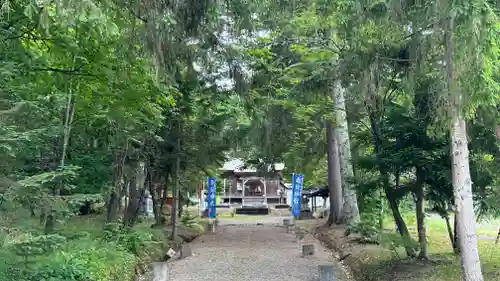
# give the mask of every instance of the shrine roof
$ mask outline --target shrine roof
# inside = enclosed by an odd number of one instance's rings
[[[224,163],[223,167],[218,169],[220,172],[249,173],[256,173],[259,171],[254,167],[252,166],[247,164],[243,159],[239,158],[234,158]],[[269,172],[273,172],[273,171],[277,172],[282,171],[285,167],[286,166],[282,163],[276,163],[272,164],[269,164],[267,168],[268,173]]]

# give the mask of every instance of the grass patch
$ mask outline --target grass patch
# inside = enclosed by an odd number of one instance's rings
[[[405,258],[404,249],[399,248],[395,251],[378,245],[361,244],[357,243],[356,237],[345,238],[343,228],[326,229],[317,227],[316,234],[326,245],[338,251],[340,256],[346,257],[344,261],[351,270],[357,280],[412,281],[452,281],[461,280],[461,271],[459,258],[453,254],[444,220],[435,217],[431,217],[426,220],[430,255],[430,261],[418,261]],[[486,235],[494,239],[479,239],[478,244],[483,273],[486,281],[500,281],[500,245],[496,245],[494,240],[496,236],[495,223],[490,223],[486,226],[478,225],[478,235]],[[407,220],[409,227],[415,227],[411,218]],[[306,226],[299,225],[312,230],[312,225]],[[413,236],[417,234],[413,231]]]

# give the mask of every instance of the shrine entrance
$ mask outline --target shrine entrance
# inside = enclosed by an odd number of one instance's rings
[[[244,212],[246,214],[253,213],[266,214],[270,211],[268,209],[280,204],[287,204],[287,193],[289,188],[283,183],[283,177],[281,172],[284,168],[284,164],[278,163],[269,166],[266,171],[260,171],[253,167],[245,166],[244,161],[239,159],[235,159],[226,163],[220,170],[220,174],[223,179],[222,186],[221,203],[236,208],[236,213],[241,213],[242,209],[252,209]],[[255,209],[263,209],[258,211]]]

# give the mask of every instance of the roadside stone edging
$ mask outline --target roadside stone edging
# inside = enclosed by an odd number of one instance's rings
[[[322,244],[331,251],[335,260],[341,264],[349,278],[353,280],[371,280],[369,277],[369,272],[364,272],[368,269],[364,266],[362,261],[354,257],[350,253],[346,251],[337,243],[333,239],[329,239],[327,234],[323,228],[323,226],[317,226],[312,229],[308,229],[296,226],[296,230],[305,232],[312,235]]]
[[[186,257],[191,251],[189,244],[207,232],[207,231],[197,233],[192,233],[188,236],[179,235],[179,238],[182,239],[182,243],[174,248],[179,248],[177,249],[170,248],[165,250],[174,250],[176,254],[166,260],[158,261],[139,261],[135,269],[135,275],[131,281],[168,281],[170,277],[170,270],[172,262]]]

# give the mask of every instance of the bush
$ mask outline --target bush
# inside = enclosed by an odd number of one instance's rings
[[[108,281],[131,280],[134,274],[134,270],[139,258],[133,254],[121,244],[112,241],[106,242],[89,238],[74,240],[64,243],[49,244],[49,241],[62,240],[57,237],[35,237],[24,242],[0,249],[0,281],[14,280],[19,281]],[[25,256],[29,253],[34,253],[29,259],[27,264]]]
[[[120,223],[106,223],[104,227],[103,239],[107,241],[111,241],[117,239],[117,238],[120,234],[122,230],[122,228],[121,230],[122,224]]]
[[[348,236],[352,234],[359,234],[361,237],[361,242],[363,243],[378,244],[380,231],[376,226],[374,226],[372,222],[363,220],[355,224],[350,225],[346,228],[345,235]]]
[[[57,250],[61,248],[66,241],[66,239],[64,236],[56,235],[42,235],[31,237],[23,241],[18,242],[11,245],[13,252],[19,256],[23,257],[26,262],[30,259],[40,255],[48,254]]]
[[[128,251],[120,244],[112,242],[101,243],[88,241],[90,242],[86,244],[80,242],[77,247],[70,256],[69,259],[86,269],[93,281],[104,281],[127,280],[131,280],[133,276],[135,266],[138,260],[138,257]],[[59,258],[65,257],[65,253],[60,253]]]
[[[148,233],[133,231],[129,231],[131,232],[121,233],[118,239],[119,244],[123,246],[128,251],[137,256],[140,256],[148,249],[151,244],[158,244],[157,241],[154,241],[152,233]]]
[[[133,254],[137,256],[142,256],[146,250],[153,244],[159,244],[162,242],[157,239],[151,229],[149,227],[146,231],[134,229],[126,229],[122,228],[121,224],[117,223],[107,223],[102,237],[104,241],[109,242],[115,242],[121,246],[124,249]]]
[[[102,222],[99,218],[87,216],[88,217],[76,217],[69,221],[59,234],[40,235],[40,230],[33,227],[23,230],[10,228],[0,229],[0,237],[3,241],[3,247],[0,247],[0,281],[111,281],[132,280],[134,276],[136,267],[141,259],[148,261],[161,259],[164,254],[164,248],[168,246],[169,241],[165,240],[164,229],[151,229],[149,224],[139,224],[131,229],[124,229],[121,222],[106,224],[103,232]],[[197,224],[189,223],[193,228]]]
[[[29,281],[88,281],[93,281],[92,277],[86,269],[79,265],[74,263],[50,263],[52,264],[43,265],[30,272],[26,273],[26,280]]]

